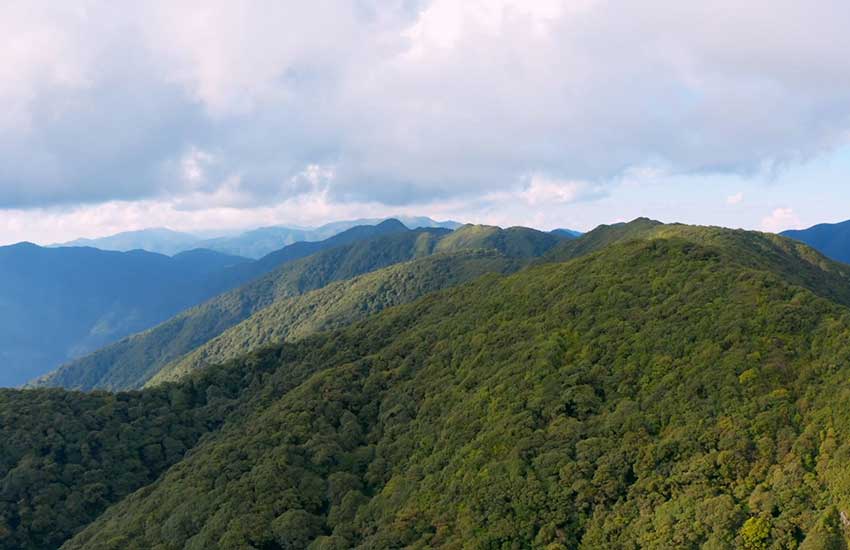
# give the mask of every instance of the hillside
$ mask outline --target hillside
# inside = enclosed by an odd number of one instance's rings
[[[829,298],[837,265],[777,237],[718,229],[671,226],[664,234],[612,244],[578,259],[535,266],[510,276],[490,275],[385,311],[339,331],[315,335],[196,372],[183,382],[112,397],[137,418],[179,410],[182,418],[204,417],[212,427],[183,459],[129,498],[102,497],[114,503],[62,548],[583,548],[847,548],[841,520],[850,510],[850,484],[846,458],[850,452],[850,310]],[[34,389],[26,397],[42,404],[25,426],[0,421],[0,442],[16,441],[26,429],[28,443],[15,452],[2,442],[4,478],[44,480],[43,471],[60,473],[97,459],[66,444],[80,414],[64,418],[51,411],[68,406],[99,409],[80,403],[95,396]],[[82,477],[70,475],[61,483],[35,482],[27,501],[59,506],[69,494],[88,494]],[[20,548],[49,531],[49,507],[4,527]],[[140,437],[123,439],[120,447],[131,456],[164,451]],[[0,393],[0,415],[17,409],[22,392]],[[165,434],[187,424],[161,416]],[[70,514],[65,522],[84,525],[89,520]],[[5,504],[3,519],[21,508]],[[4,480],[3,492],[21,486]],[[808,275],[790,283],[789,272]],[[7,492],[0,503],[16,502]],[[217,402],[222,407],[194,412]],[[167,395],[171,409],[157,401]],[[37,428],[49,419],[51,430]]]
[[[197,250],[171,257],[139,251],[124,253],[102,251],[90,248],[44,248],[28,243],[0,248],[0,386],[16,386],[44,373],[62,363],[117,340],[131,333],[150,327],[211,296],[207,286],[214,274],[238,267],[245,259],[210,251]]]
[[[493,248],[516,258],[528,258],[533,251],[542,251],[558,242],[556,237],[529,229],[510,230],[510,239],[500,239],[498,227],[480,230],[479,226],[468,226],[455,232],[443,229],[406,230],[402,227],[396,232],[339,246],[290,262],[244,286],[223,294],[199,306],[186,311],[155,328],[130,337],[62,367],[48,376],[35,382],[35,386],[55,386],[76,389],[128,389],[141,387],[169,363],[178,359],[276,301],[288,298],[391,265],[439,252],[450,252],[465,249]],[[537,238],[543,244],[533,245]]]
[[[850,220],[841,223],[831,224],[822,224],[801,230],[791,230],[783,232],[782,235],[805,243],[829,257],[838,261],[850,263]]]
[[[390,307],[410,302],[431,292],[472,280],[486,273],[508,273],[519,269],[526,262],[510,258],[497,251],[476,249],[435,255],[395,265],[352,279],[338,282],[300,296],[279,300],[184,356],[166,365],[146,383],[146,387],[181,379],[193,370],[214,364],[219,364],[273,344],[298,339],[322,331],[341,327]]]

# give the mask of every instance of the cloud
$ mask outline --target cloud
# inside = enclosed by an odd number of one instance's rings
[[[566,204],[596,198],[604,194],[604,190],[599,186],[580,181],[567,181],[554,179],[542,174],[535,174],[528,178],[528,183],[525,189],[516,194],[530,206],[555,203]]]
[[[762,221],[762,229],[767,232],[778,233],[787,230],[794,229],[798,229],[802,227],[802,222],[795,213],[792,208],[778,208],[772,211],[771,216],[765,217]]]
[[[66,5],[37,0],[11,5],[0,23],[6,46],[0,55],[0,209],[19,210],[140,201],[171,203],[181,212],[222,208],[260,209],[319,194],[332,204],[377,204],[392,209],[438,202],[476,201],[483,195],[526,189],[520,199],[537,203],[594,199],[649,166],[662,166],[667,174],[759,173],[818,156],[847,141],[850,128],[850,66],[843,57],[850,48],[850,15],[843,0],[734,2],[730,0],[675,3],[658,0],[620,4],[590,0],[319,0],[308,2],[197,0],[126,3],[86,0]],[[334,175],[322,178],[319,192],[303,173],[314,165]]]
[[[744,192],[738,192],[738,193],[728,196],[726,200],[727,205],[732,205],[730,206],[738,205],[742,203],[744,199]]]

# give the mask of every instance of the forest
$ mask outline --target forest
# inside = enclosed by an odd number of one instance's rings
[[[850,312],[847,308],[848,266],[830,261],[801,244],[776,236],[724,229],[640,223],[600,228],[595,245],[576,252],[567,241],[524,269],[490,273],[394,307],[191,371],[178,380],[127,393],[81,393],[55,389],[0,392],[0,545],[5,548],[293,548],[545,548],[844,549],[850,501],[850,398]]]

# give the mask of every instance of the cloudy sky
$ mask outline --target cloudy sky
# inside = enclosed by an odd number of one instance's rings
[[[665,220],[776,230],[850,218],[850,11],[845,0],[707,0],[694,2],[573,0],[338,0],[284,1],[151,0],[147,2],[23,0],[0,0],[0,242],[50,242],[153,226],[202,231],[220,231],[271,224],[315,225],[330,220],[401,213],[497,224],[586,229],[643,215]]]

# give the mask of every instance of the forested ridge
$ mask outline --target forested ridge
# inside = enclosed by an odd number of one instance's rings
[[[527,228],[500,229],[496,227],[467,225],[453,232],[440,228],[408,230],[397,221],[390,220],[374,227],[355,228],[321,243],[297,243],[248,266],[270,262],[281,265],[249,283],[183,312],[149,330],[133,335],[64,366],[37,381],[33,385],[87,390],[96,389],[121,390],[140,388],[170,363],[175,362],[256,313],[282,300],[288,300],[337,281],[342,281],[402,262],[437,254],[446,254],[466,250],[494,250],[514,260],[528,260],[544,253],[562,241],[560,237]],[[316,253],[308,254],[319,246]]]
[[[4,548],[39,548],[81,529],[62,548],[500,548],[642,548],[845,549],[850,497],[850,322],[846,266],[829,261],[804,246],[774,236],[722,229],[650,225],[595,244],[505,276],[492,273],[329,332],[322,332],[195,371],[181,381],[126,394],[83,394],[53,390],[0,392],[0,435]],[[94,468],[110,453],[144,464],[128,487],[105,466],[100,480],[112,493],[91,489],[84,476],[59,474]],[[65,501],[89,503],[91,494],[111,494],[93,507],[69,508],[61,529],[45,519]],[[93,438],[102,443],[98,454],[73,450]],[[24,515],[15,504],[24,491],[33,504]],[[133,429],[132,436],[114,439],[99,434]],[[5,421],[26,406],[28,422]],[[166,451],[164,435],[175,432],[173,450]],[[162,459],[147,463],[144,452]]]
[[[395,265],[348,280],[337,282],[305,294],[277,301],[182,357],[166,365],[146,383],[146,387],[180,379],[193,370],[212,364],[221,363],[269,345],[305,337],[313,333],[343,326],[389,307],[410,302],[428,293],[472,280],[486,273],[507,273],[515,271],[525,265],[525,261],[508,257],[497,250],[476,250],[442,253]]]

